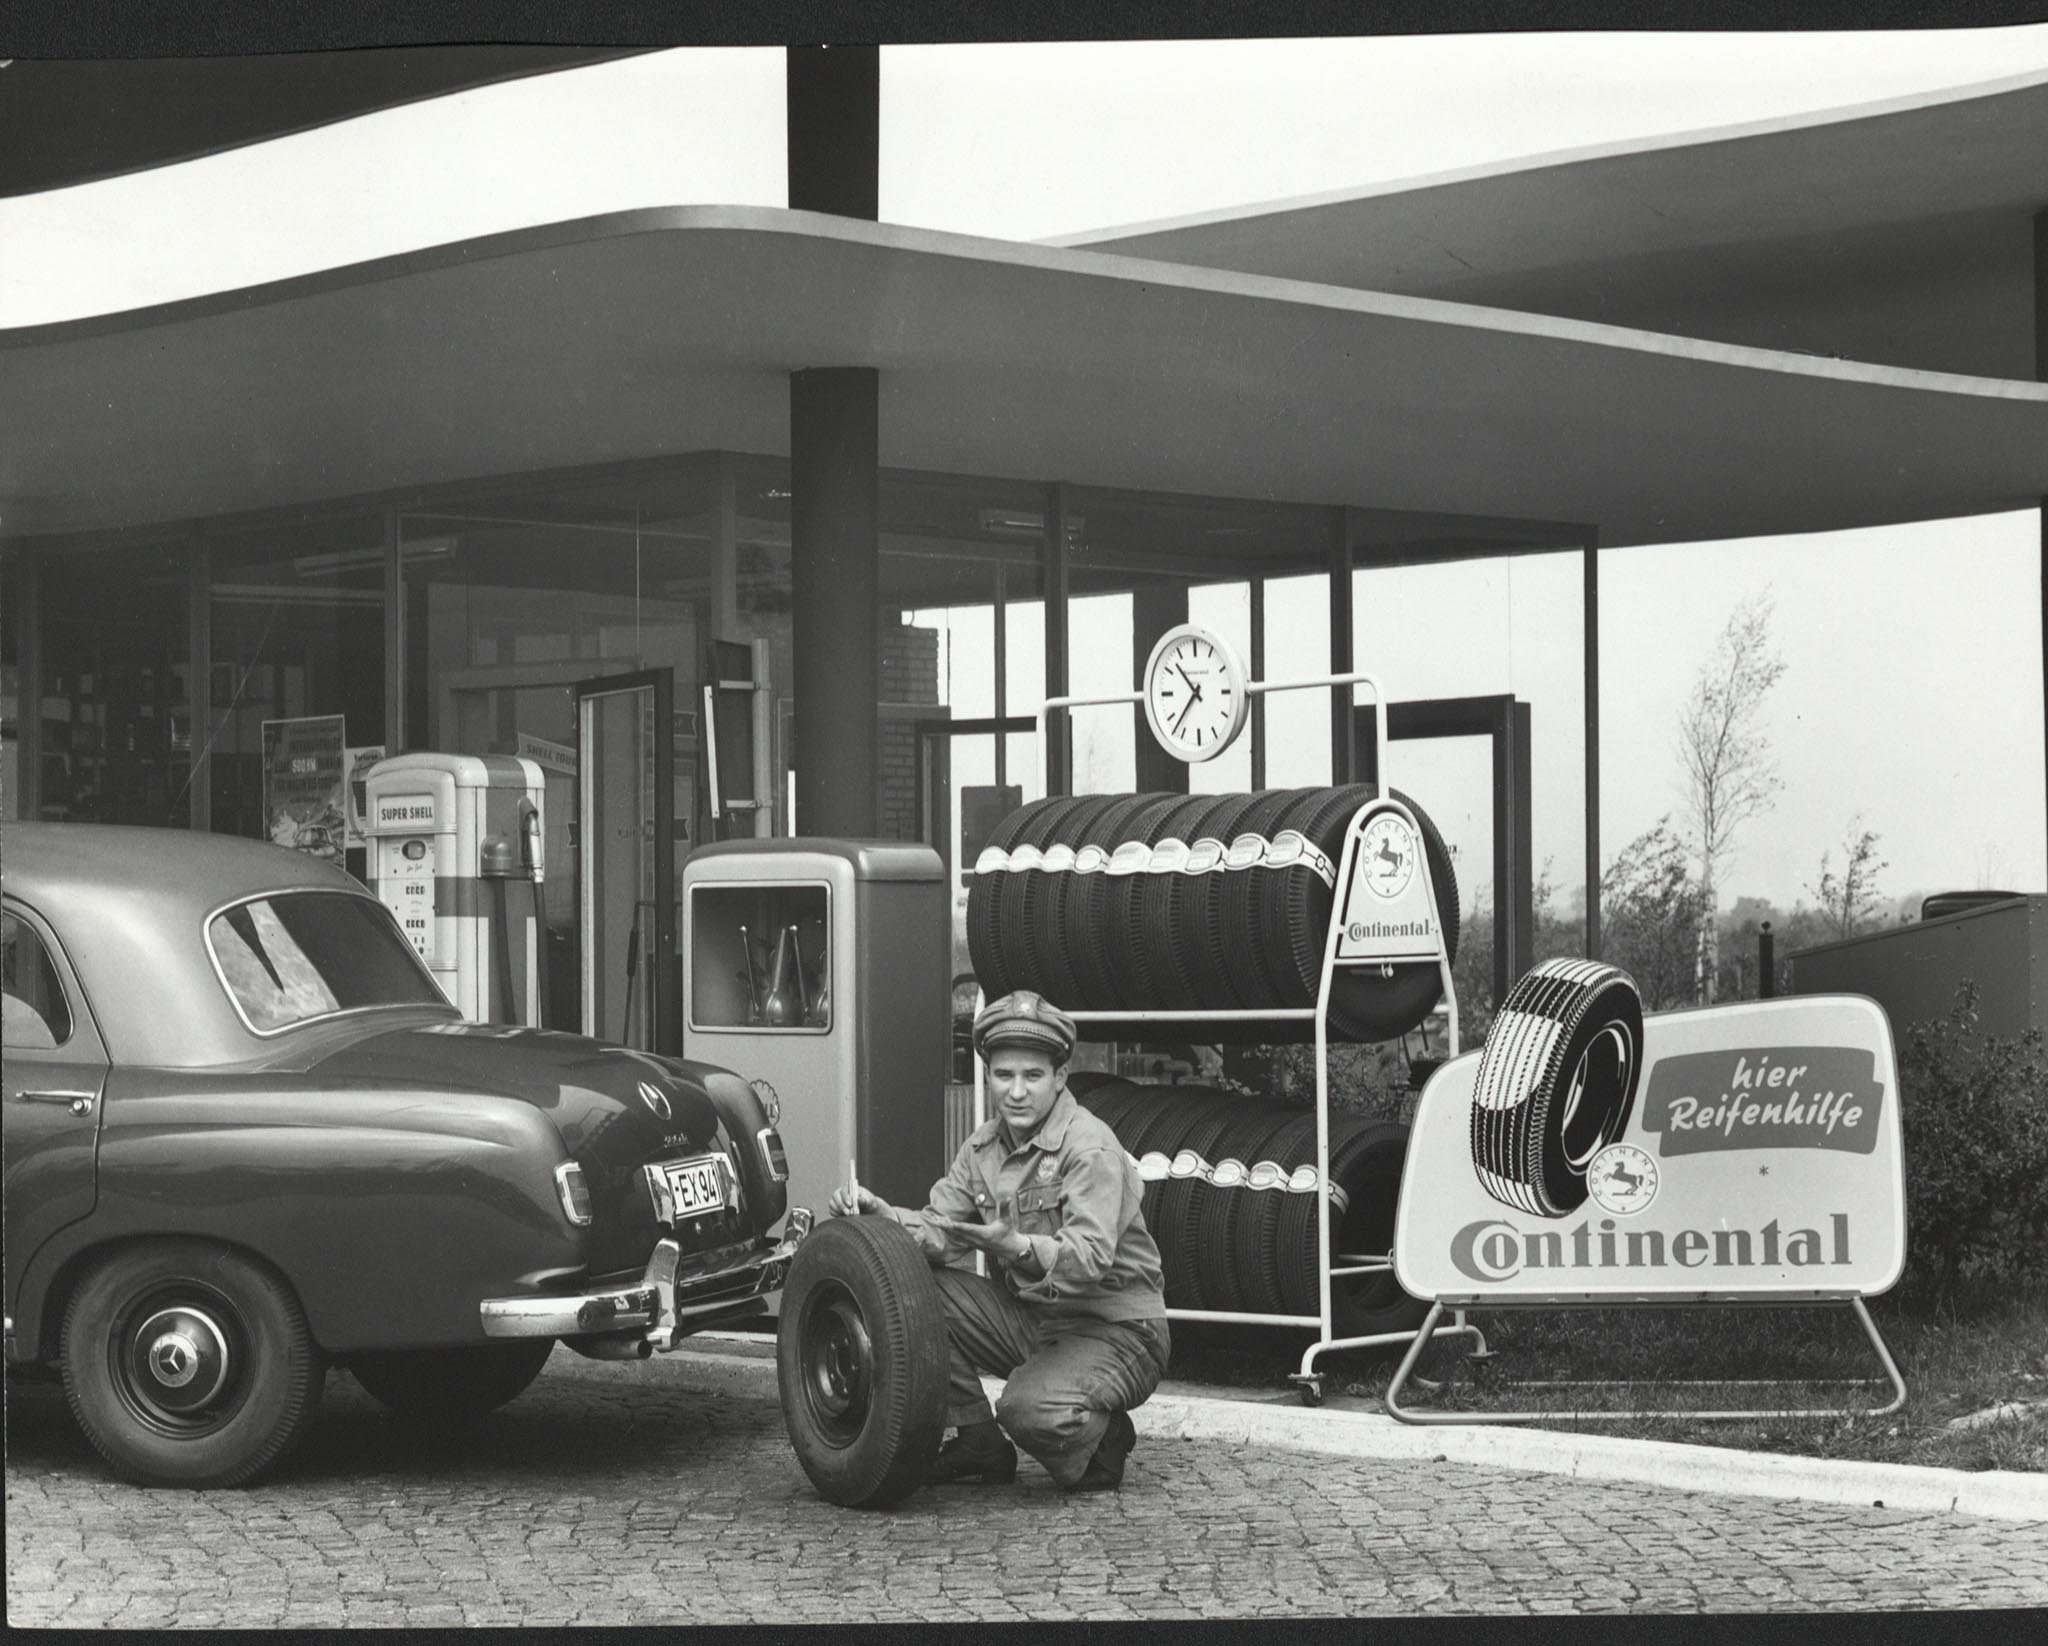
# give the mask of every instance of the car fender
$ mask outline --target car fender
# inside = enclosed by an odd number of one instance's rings
[[[329,1353],[484,1342],[478,1309],[482,1299],[548,1289],[585,1269],[584,1241],[561,1207],[552,1170],[567,1155],[551,1123],[529,1105],[482,1094],[427,1090],[285,1090],[262,1080],[123,1080],[118,1070],[103,1110],[97,1207],[39,1251],[18,1297],[16,1355],[28,1359],[54,1353],[56,1317],[71,1278],[103,1246],[155,1236],[198,1236],[241,1247],[275,1267],[295,1290],[316,1341]]]
[[[771,1123],[760,1099],[745,1079],[730,1071],[708,1065],[687,1065],[686,1073],[698,1080],[716,1108],[728,1138],[731,1154],[741,1175],[742,1191],[757,1227],[766,1230],[784,1217],[787,1207],[787,1184],[771,1177],[759,1136]]]

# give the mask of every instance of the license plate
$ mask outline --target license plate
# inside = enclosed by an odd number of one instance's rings
[[[697,1160],[662,1164],[657,1168],[676,1222],[724,1210],[727,1199],[725,1161],[717,1156]]]

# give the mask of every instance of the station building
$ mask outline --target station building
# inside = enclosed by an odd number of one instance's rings
[[[1044,775],[1036,717],[1047,696],[1129,690],[1155,639],[1191,617],[1230,637],[1257,679],[1359,668],[1358,605],[1383,568],[1485,561],[1565,592],[1577,621],[1541,640],[1573,661],[1567,685],[1534,693],[1483,631],[1448,663],[1442,682],[1396,693],[1395,737],[1466,740],[1495,796],[1469,857],[1492,862],[1498,976],[1529,959],[1531,863],[1559,855],[1596,887],[1600,832],[1600,568],[1602,551],[2048,508],[2048,78],[1679,138],[1059,243],[1017,244],[876,222],[875,54],[792,50],[789,57],[789,207],[662,207],[506,233],[148,309],[0,333],[0,646],[8,818],[73,818],[266,836],[265,723],[341,716],[347,745],[527,756],[546,771],[551,817],[593,816],[632,844],[626,873],[662,887],[701,842],[737,832],[885,837],[933,845],[956,879],[992,820],[1048,782],[1055,788],[1261,787],[1352,780],[1369,762],[1368,701],[1350,688],[1271,702],[1227,761],[1192,769],[1160,755],[1128,708],[1054,716]],[[633,779],[584,814],[578,702],[623,693]],[[762,743],[733,756],[715,806],[706,686],[722,706],[765,700]],[[547,919],[573,945],[579,869],[573,830],[550,834]],[[1563,774],[1570,804],[1531,807],[1532,773]],[[669,987],[675,958],[652,944],[642,986]],[[758,753],[765,793],[731,769]]]

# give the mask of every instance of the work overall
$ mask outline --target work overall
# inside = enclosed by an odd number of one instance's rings
[[[927,1212],[959,1222],[1003,1220],[1029,1239],[1040,1278],[1028,1278],[994,1257],[989,1278],[972,1271],[973,1248],[930,1223],[923,1211],[898,1213],[934,1264],[947,1319],[952,1356],[947,1423],[958,1426],[995,1420],[1064,1487],[1080,1479],[1115,1413],[1134,1409],[1152,1394],[1167,1366],[1170,1349],[1159,1254],[1139,1212],[1142,1187],[1136,1167],[1111,1129],[1063,1091],[1032,1139],[1013,1149],[1000,1120],[991,1120],[972,1133],[933,1192]],[[1008,1379],[993,1414],[980,1384],[983,1372]]]

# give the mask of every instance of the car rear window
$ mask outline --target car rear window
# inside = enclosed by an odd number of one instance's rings
[[[386,1005],[445,1004],[449,1003],[379,902],[346,893],[288,892],[244,902],[217,914],[208,925],[208,941],[228,991],[247,1022],[258,1032],[268,1032],[336,1013]]]

